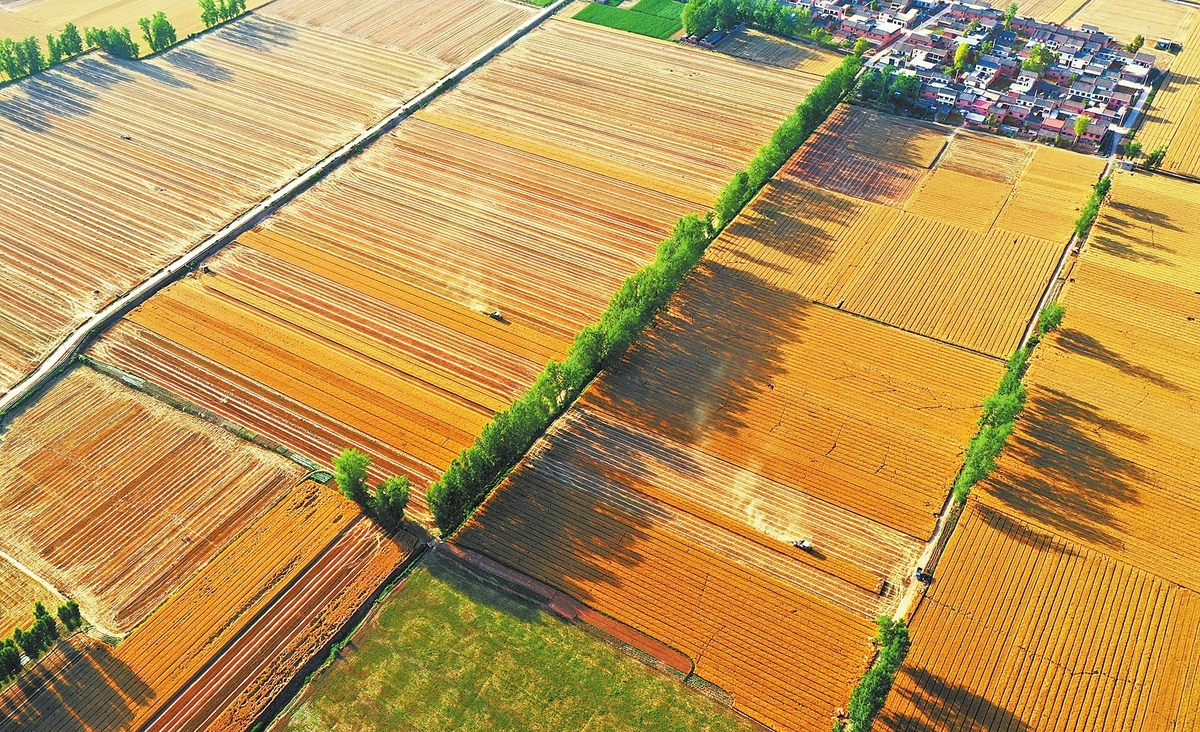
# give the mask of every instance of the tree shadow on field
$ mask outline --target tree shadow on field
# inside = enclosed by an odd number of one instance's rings
[[[1065,327],[1059,331],[1055,339],[1055,346],[1069,353],[1099,361],[1115,368],[1126,374],[1151,383],[1166,390],[1177,393],[1182,391],[1181,387],[1158,372],[1143,366],[1132,363],[1119,353],[1105,346],[1088,333]]]
[[[773,180],[756,201],[741,215],[728,225],[722,237],[724,249],[740,259],[753,262],[750,256],[742,252],[739,243],[754,244],[780,252],[803,263],[817,265],[827,262],[834,252],[837,241],[828,224],[849,225],[858,214],[859,204],[847,206],[844,198],[823,189],[803,185],[789,177]]]
[[[983,523],[1006,536],[1010,540],[1033,548],[1043,552],[1051,552],[1066,556],[1078,556],[1079,552],[1061,538],[1052,534],[1039,531],[1031,525],[1014,519],[1006,514],[976,502],[973,509]]]
[[[528,623],[539,624],[544,622],[543,611],[538,607],[542,600],[530,591],[492,575],[483,570],[439,550],[424,565],[430,575],[470,599],[472,603],[500,611]]]
[[[1103,546],[1119,549],[1124,546],[1114,512],[1117,506],[1139,504],[1138,482],[1146,482],[1148,476],[1140,465],[1113,452],[1106,442],[1107,434],[1119,439],[1145,442],[1147,436],[1129,426],[1105,417],[1092,405],[1057,390],[1040,387],[1031,395],[1005,450],[1001,467],[979,487],[1018,516],[1034,520],[1055,531]]]
[[[115,657],[104,643],[77,635],[68,642],[61,642],[37,664],[0,693],[0,732],[21,729],[51,729],[61,732],[83,731],[101,724],[107,729],[126,728],[135,717],[135,709],[153,699],[154,693],[129,667]]]
[[[890,732],[923,732],[927,730],[945,730],[949,732],[1032,732],[1033,728],[1014,712],[1003,708],[986,698],[925,669],[904,666],[898,674],[886,708],[878,719],[875,729]],[[959,663],[965,663],[962,654],[958,654]],[[909,711],[902,713],[894,711],[898,707]],[[949,638],[941,642],[953,642]]]
[[[93,114],[98,92],[90,81],[86,62],[66,64],[52,71],[18,80],[0,92],[0,116],[29,133],[45,133],[54,127],[54,120],[69,117],[81,117]]]
[[[1181,231],[1165,211],[1147,209],[1124,202],[1109,200],[1104,211],[1095,226],[1088,245],[1108,255],[1134,262],[1145,262],[1163,264],[1171,262],[1162,255],[1176,255],[1175,250],[1154,240],[1154,228]]]
[[[258,15],[249,15],[234,21],[218,31],[220,39],[233,44],[261,52],[272,52],[278,49],[288,47],[296,37],[296,30],[286,23]]]
[[[181,70],[195,75],[206,81],[221,83],[233,80],[235,76],[233,72],[219,64],[207,55],[193,47],[186,45],[166,52],[162,57],[165,62]]]
[[[701,444],[716,434],[735,435],[749,426],[745,420],[751,402],[772,395],[777,381],[790,370],[784,347],[805,341],[807,312],[817,306],[792,293],[780,289],[751,274],[705,260],[690,275],[670,305],[622,361],[594,385],[587,402],[659,436],[689,445]],[[783,410],[785,399],[778,399]]]

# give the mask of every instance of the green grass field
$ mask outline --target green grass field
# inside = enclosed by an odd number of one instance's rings
[[[664,17],[659,15],[622,9],[596,3],[591,3],[573,16],[576,19],[638,34],[660,39],[668,39],[682,28],[682,22],[676,18]],[[641,0],[640,5],[647,0]]]
[[[309,695],[288,720],[288,730],[321,732],[347,730],[406,732],[521,730],[662,730],[752,730],[750,726],[704,696],[622,654],[581,629],[543,612],[535,605],[478,580],[449,559],[437,558],[425,563],[392,592],[335,663],[318,676]]]
[[[674,0],[640,0],[628,9],[633,12],[637,12],[680,21],[685,4]]]

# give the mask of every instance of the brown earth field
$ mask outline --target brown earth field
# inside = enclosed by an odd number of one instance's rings
[[[1061,326],[1036,349],[1027,377],[1028,402],[992,476],[975,487],[972,502],[939,563],[933,584],[912,618],[914,645],[884,714],[892,730],[1195,730],[1200,726],[1200,556],[1191,538],[1200,519],[1200,426],[1194,406],[1200,393],[1200,303],[1194,291],[1200,256],[1200,212],[1196,184],[1156,175],[1120,172],[1062,296],[1067,311]]]
[[[31,670],[0,692],[0,731],[33,728],[55,732],[82,730],[244,729],[306,663],[328,643],[413,548],[414,541],[405,534],[388,538],[334,489],[308,481],[293,489],[115,648],[82,634],[60,643]]]
[[[4,162],[0,191],[6,202],[0,214],[0,392],[11,388],[75,327],[109,303],[451,70],[455,60],[483,48],[490,38],[513,28],[533,11],[498,0],[455,0],[438,5],[439,23],[390,37],[380,46],[366,29],[321,26],[327,16],[311,3],[279,2],[145,60],[125,61],[95,52],[0,89],[0,149]],[[429,11],[417,8],[395,21],[424,22]],[[387,31],[386,18],[375,21],[381,32]]]
[[[576,332],[597,319],[623,279],[649,260],[677,217],[710,205],[719,187],[819,79],[815,74],[771,68],[587,24],[551,19],[381,141],[206,264],[205,270],[155,296],[106,335],[91,351],[96,358],[127,369],[321,462],[352,445],[374,456],[373,480],[402,473],[414,480],[413,514],[425,517],[424,490],[498,410],[520,395],[550,359],[562,357]],[[699,151],[685,141],[705,131],[700,119],[721,121],[713,144]]]
[[[993,357],[1006,357],[1018,345],[1074,228],[1072,224],[1104,166],[1102,160],[963,131],[955,132],[846,105],[835,112],[713,245],[712,259],[809,299]],[[1050,206],[1050,213],[1038,217],[1037,206]]]
[[[85,617],[111,633],[127,632],[303,476],[301,467],[206,423],[200,422],[86,367],[78,367],[5,427],[0,447],[0,548],[78,603]]]
[[[918,554],[933,530],[983,398],[994,389],[1003,369],[992,359],[808,302],[746,273],[705,260],[686,282],[669,307],[621,364],[602,376],[503,484],[455,539],[673,647],[693,660],[696,673],[731,694],[738,709],[778,730],[827,728],[861,672],[874,617],[892,612]],[[816,551],[806,554],[791,542],[812,540]]]

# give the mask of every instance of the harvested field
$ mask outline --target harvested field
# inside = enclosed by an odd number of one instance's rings
[[[308,481],[295,488],[199,572],[184,587],[114,650],[81,635],[62,645],[29,673],[0,693],[1,731],[29,725],[52,732],[79,729],[79,719],[86,720],[89,729],[136,729],[181,688],[254,618],[299,576],[303,579],[288,591],[305,584],[306,569],[359,515],[357,508],[330,489]],[[87,684],[78,684],[78,677],[97,677]],[[277,610],[266,614],[281,619],[288,615]]]
[[[815,729],[827,724],[861,666],[860,653],[875,615],[890,612],[923,542],[930,535],[982,400],[999,378],[1000,366],[990,359],[816,305],[737,270],[703,262],[644,339],[588,392],[464,529],[458,541],[555,587],[690,656],[701,676],[731,693],[738,708],[778,729]],[[813,541],[818,552],[809,555],[791,545],[802,537]]]
[[[845,106],[834,113],[712,247],[712,259],[806,298],[995,357],[1006,357],[1017,346],[1070,235],[1078,208],[1086,201],[1104,161],[1070,153],[958,133],[942,153],[947,136],[933,127]],[[1055,209],[1038,220],[1034,205],[1054,201]]]
[[[940,170],[953,171],[976,178],[1012,185],[1016,183],[1037,148],[1033,145],[992,135],[958,130],[948,145],[942,158],[937,165]]]
[[[498,0],[459,0],[455,2],[431,4],[425,0],[276,0],[258,13],[303,26],[310,26],[426,58],[454,67],[463,64],[494,43],[538,11],[531,6]]]
[[[620,653],[578,627],[561,620],[505,586],[486,581],[439,549],[377,607],[331,668],[317,678],[303,702],[274,728],[318,732],[376,732],[409,729],[452,732],[468,727],[481,732],[519,730],[535,732],[600,729],[611,730],[649,729],[670,732],[751,730],[750,726],[710,699]],[[368,690],[387,689],[386,702],[380,703]]]
[[[1088,0],[1025,0],[1019,4],[1019,16],[1032,17],[1042,21],[1062,23],[1085,4]]]
[[[767,34],[752,28],[742,28],[729,36],[715,49],[721,53],[771,66],[802,71],[823,76],[833,70],[840,62],[839,57],[806,43]]]
[[[1104,159],[1094,156],[1086,156],[1047,146],[1038,146],[1029,165],[1021,175],[1010,199],[995,222],[997,228],[1056,241],[1064,241],[1070,238],[1080,211],[1088,199],[1105,166]]]
[[[152,298],[91,350],[97,358],[128,370],[323,462],[350,444],[374,455],[374,479],[402,473],[414,479],[413,511],[423,513],[423,492],[492,416],[524,391],[549,359],[562,357],[577,331],[596,320],[623,279],[652,257],[655,247],[680,215],[696,210],[696,203],[639,183],[641,173],[614,178],[559,158],[560,142],[500,141],[521,117],[499,119],[503,106],[530,102],[530,96],[498,85],[555,86],[563,67],[584,69],[602,79],[607,93],[626,101],[605,122],[633,136],[621,144],[629,156],[677,143],[678,125],[693,124],[710,103],[721,115],[738,147],[718,150],[725,160],[747,157],[797,99],[811,77],[777,69],[759,69],[727,58],[619,34],[611,43],[606,29],[559,21],[536,31],[435,104],[207,263],[207,271]],[[585,106],[598,99],[579,90],[570,102],[544,100],[538,123],[562,127],[591,123]],[[695,55],[700,79],[743,77],[750,89],[714,102],[706,92],[689,99],[693,81],[679,70]],[[498,99],[469,108],[473,134],[429,120],[446,118],[457,124],[458,95],[477,100],[482,85]],[[636,99],[617,89],[642,88],[644,81],[673,100],[651,116],[651,99]],[[702,178],[718,168],[702,157],[670,161]],[[612,153],[596,141],[578,144],[584,163]],[[762,92],[774,112],[742,99]],[[578,57],[585,61],[556,64],[544,59]],[[584,42],[600,36],[608,45]]]
[[[111,632],[129,631],[303,475],[301,467],[205,423],[199,422],[89,369],[78,367],[7,426],[0,447],[0,522],[6,527],[0,548],[79,602],[85,616]]]
[[[1193,25],[1196,8],[1192,5],[1164,0],[1086,0],[1079,9],[1069,16],[1068,24],[1075,27],[1085,24],[1095,25],[1122,42],[1132,41],[1136,35],[1142,34],[1146,40],[1147,49],[1153,53],[1154,39],[1165,37],[1180,43]],[[1020,13],[1025,14],[1025,9],[1023,5]]]
[[[192,0],[29,0],[18,4],[12,12],[0,12],[0,18],[11,15],[38,26],[43,30],[36,32],[44,47],[44,34],[61,30],[70,21],[81,29],[91,27],[127,26],[145,54],[149,52],[136,23],[140,18],[148,17],[159,11],[165,12],[181,39],[204,29],[197,3]],[[268,0],[247,0],[246,7],[252,10]],[[8,35],[4,22],[0,19],[0,37]]]
[[[837,58],[823,53],[797,72],[742,63],[716,53],[703,52],[587,23],[553,19],[465,81],[454,93],[443,96],[418,114],[419,118],[589,171],[597,177],[614,178],[685,199],[697,206],[709,206],[735,172],[743,167],[787,113],[791,112]]]
[[[1165,170],[1200,179],[1200,103],[1196,103],[1200,95],[1200,23],[1183,40],[1183,50],[1173,61],[1166,79],[1157,93],[1153,103],[1144,111],[1145,117],[1135,138],[1142,143],[1144,154],[1165,146],[1168,154],[1161,165]]]
[[[1119,173],[1065,294],[1066,315],[1061,328],[1038,349],[1028,375],[1030,399],[994,476],[981,486],[980,499],[989,505],[1193,590],[1200,591],[1200,553],[1187,537],[1200,519],[1200,480],[1186,466],[1200,461],[1200,422],[1192,406],[1200,392],[1200,335],[1195,326],[1200,310],[1195,292],[1200,254],[1200,209],[1194,184],[1143,174]]]
[[[1151,732],[1200,729],[1200,595],[996,511],[971,503],[950,542],[933,583],[911,622],[914,643],[876,727],[896,732],[935,731],[1106,730]]]
[[[420,53],[385,48],[335,32],[307,28],[256,13],[145,61],[127,62],[91,54],[0,90],[0,138],[7,150],[0,190],[7,202],[0,220],[0,274],[0,390],[10,388],[71,330],[86,318],[449,71],[452,65],[419,54],[464,52],[445,25],[434,37],[400,37],[392,45],[414,44]],[[462,5],[470,10],[456,16],[465,24],[480,19],[480,0],[460,0],[439,6],[439,14]]]
[[[0,557],[0,638],[10,637],[15,628],[19,626],[27,630],[34,620],[33,611],[35,603],[41,601],[49,611],[54,612],[57,605],[61,602],[58,597],[41,583],[3,557]]]

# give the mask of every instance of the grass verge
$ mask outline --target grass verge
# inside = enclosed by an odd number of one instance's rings
[[[315,680],[311,695],[291,715],[286,729],[298,731],[453,730],[752,730],[751,726],[713,701],[627,657],[581,629],[548,614],[534,604],[473,577],[447,556],[433,556],[387,598],[335,663]]]
[[[682,28],[681,21],[673,18],[607,6],[596,3],[590,3],[573,17],[578,20],[659,39],[668,39]]]

